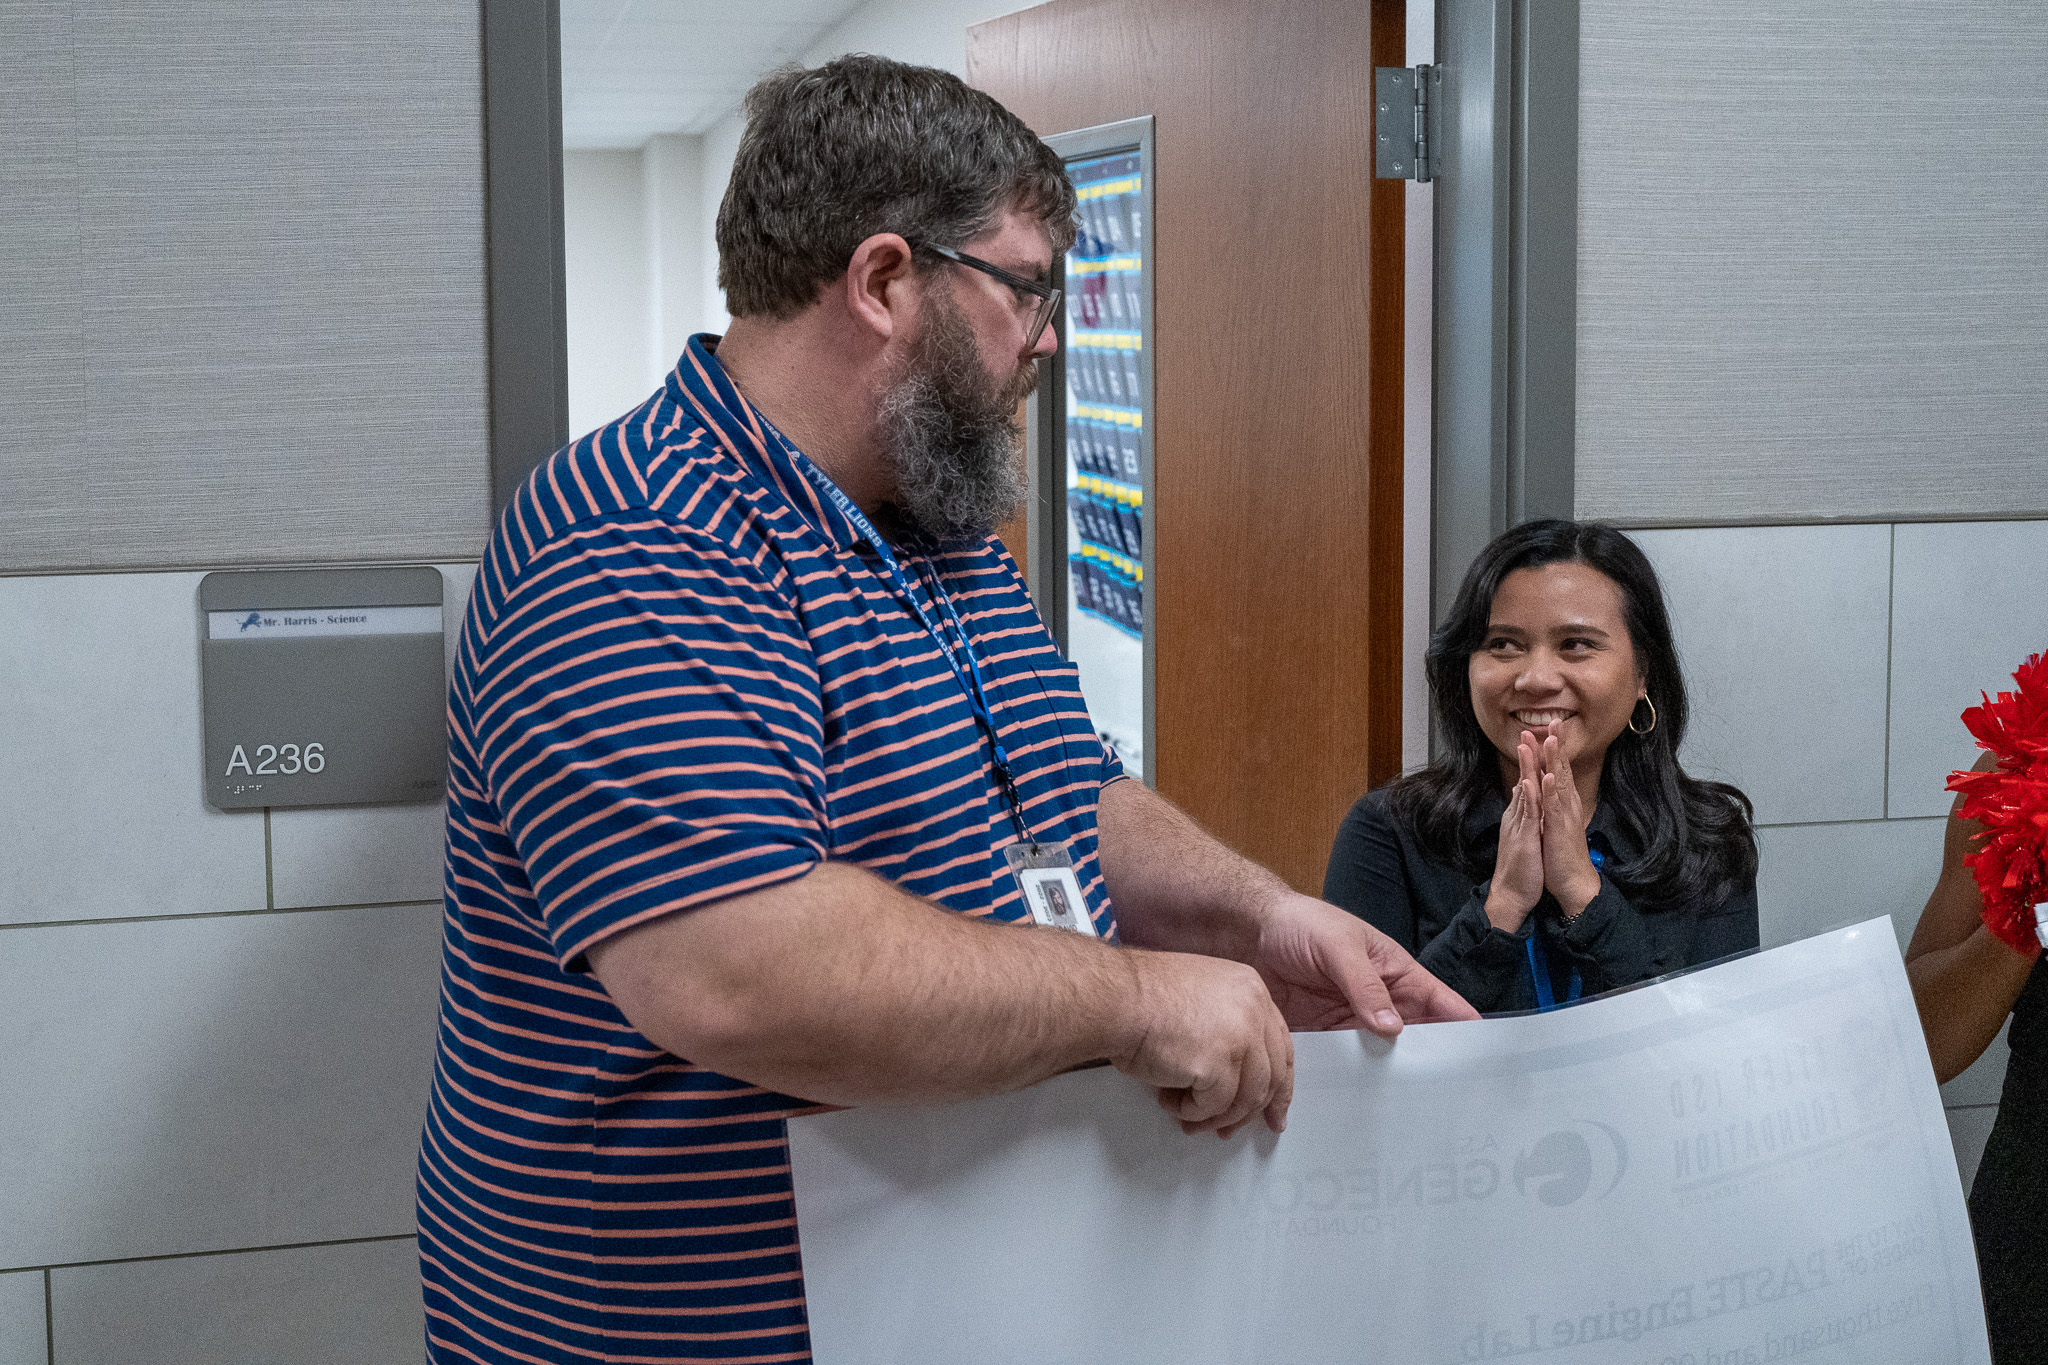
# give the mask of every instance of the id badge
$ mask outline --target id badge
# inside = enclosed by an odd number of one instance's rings
[[[1096,931],[1080,887],[1065,843],[1015,844],[1006,847],[1004,853],[1035,924],[1065,929],[1096,937]]]

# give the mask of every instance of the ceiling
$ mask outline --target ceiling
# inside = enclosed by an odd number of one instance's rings
[[[746,89],[770,68],[799,56],[861,1],[857,0],[560,0],[563,142],[568,149],[637,148],[656,133],[702,133],[737,106]]]

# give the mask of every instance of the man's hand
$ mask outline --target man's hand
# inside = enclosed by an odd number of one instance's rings
[[[1292,891],[1278,877],[1223,847],[1168,802],[1134,781],[1118,781],[1104,788],[1099,802],[1100,856],[1126,944],[1241,962],[1255,969],[1288,1027],[1305,1030],[1363,1028],[1391,1039],[1404,1023],[1478,1018],[1476,1011],[1384,934],[1333,905]]]
[[[1130,1050],[1111,1059],[1118,1069],[1158,1088],[1158,1100],[1189,1134],[1210,1130],[1225,1138],[1259,1115],[1275,1133],[1282,1131],[1293,1088],[1293,1049],[1286,1024],[1258,974],[1243,964],[1194,954],[1133,951],[1129,956],[1137,979],[1136,1013],[1142,1029]]]
[[[1480,1015],[1464,998],[1438,980],[1387,935],[1333,905],[1286,890],[1265,904],[1253,963],[1289,1027],[1302,1030],[1364,1028],[1391,1040],[1405,1023],[1477,1019]]]

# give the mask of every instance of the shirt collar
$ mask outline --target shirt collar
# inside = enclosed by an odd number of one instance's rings
[[[669,397],[685,411],[693,414],[724,450],[746,467],[760,474],[803,519],[837,548],[848,551],[863,540],[840,511],[799,470],[796,447],[740,394],[715,352],[720,337],[705,333],[693,336],[665,385]]]
[[[1599,802],[1588,826],[1588,836],[1600,836],[1610,856],[1625,862],[1630,861],[1640,855],[1641,850],[1623,822],[1619,818],[1616,807],[1603,796]]]

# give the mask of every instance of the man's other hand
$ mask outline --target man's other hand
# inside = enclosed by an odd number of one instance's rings
[[[1118,1069],[1158,1088],[1159,1102],[1189,1134],[1210,1131],[1227,1138],[1260,1115],[1274,1132],[1282,1131],[1293,1088],[1293,1050],[1286,1023],[1257,973],[1241,963],[1194,954],[1133,951],[1128,958],[1136,976],[1136,1038],[1131,1046],[1112,1060]]]
[[[1264,906],[1253,963],[1290,1029],[1312,1031],[1361,1027],[1391,1040],[1405,1023],[1478,1019],[1478,1013],[1467,1001],[1428,972],[1403,948],[1371,925],[1328,903],[1286,890]]]

